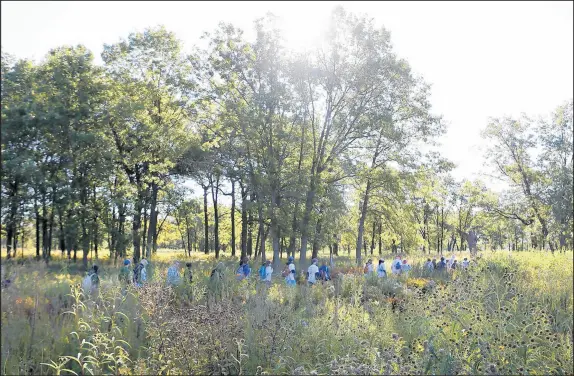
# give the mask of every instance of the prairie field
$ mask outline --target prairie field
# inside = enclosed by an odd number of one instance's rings
[[[427,256],[408,256],[413,268],[407,275],[379,278],[375,275],[365,276],[352,259],[342,256],[334,258],[332,281],[310,286],[299,280],[297,286],[288,286],[276,270],[270,287],[257,280],[257,264],[251,262],[252,274],[247,280],[239,282],[235,279],[236,258],[198,255],[186,258],[179,253],[160,250],[148,267],[149,282],[138,289],[130,285],[124,293],[118,280],[119,267],[105,259],[99,260],[101,286],[95,295],[84,294],[80,286],[84,274],[76,264],[56,259],[47,263],[29,258],[2,260],[5,274],[12,281],[1,293],[2,312],[1,329],[2,374],[76,375],[105,374],[388,374],[396,375],[429,374],[573,374],[573,253],[487,251],[472,261],[468,269],[449,272],[423,270],[422,265]],[[194,282],[173,288],[166,285],[167,268],[175,258],[192,264]],[[210,272],[220,260],[224,265],[223,283],[215,285],[210,280]],[[456,253],[457,260],[470,255]]]

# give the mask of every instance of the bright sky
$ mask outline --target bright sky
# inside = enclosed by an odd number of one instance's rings
[[[286,2],[113,2],[2,2],[1,17],[2,50],[14,55],[39,60],[52,48],[65,44],[85,44],[99,58],[104,43],[114,43],[131,32],[162,24],[175,33],[189,49],[196,43],[203,32],[213,30],[220,21],[231,22],[248,32],[252,32],[252,21],[269,11],[283,19],[287,39],[291,46],[308,46],[319,34],[332,8],[340,3],[351,12],[366,13],[391,31],[396,53],[409,61],[414,70],[432,84],[432,103],[435,112],[443,115],[449,125],[448,132],[442,141],[441,153],[459,166],[454,172],[455,178],[488,178],[482,177],[484,145],[479,135],[490,116],[545,115],[573,96],[573,2]],[[501,189],[500,185],[490,182],[491,187]]]

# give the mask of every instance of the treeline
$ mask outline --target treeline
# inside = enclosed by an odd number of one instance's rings
[[[527,243],[536,248],[572,246],[572,102],[560,108],[552,120],[536,128],[512,119],[494,120],[484,135],[492,139],[494,163],[518,191],[507,198],[490,193],[480,182],[455,183],[448,173],[454,166],[431,150],[434,142],[445,130],[439,117],[430,113],[429,88],[391,48],[389,31],[375,27],[372,20],[335,9],[322,46],[311,53],[299,54],[286,50],[272,16],[255,21],[256,39],[248,42],[234,25],[223,24],[207,35],[208,47],[185,54],[175,35],[161,27],[149,29],[103,48],[103,66],[94,65],[92,53],[82,46],[55,48],[39,63],[15,59],[2,51],[2,235],[10,258],[27,233],[34,238],[37,256],[49,259],[54,248],[76,261],[78,249],[86,266],[89,253],[105,248],[113,258],[152,256],[161,237],[176,237],[186,251],[214,252],[217,258],[222,251],[265,258],[270,252],[276,263],[284,253],[298,256],[303,263],[325,246],[335,253],[354,250],[358,263],[364,254],[384,249],[432,252],[465,247],[471,227],[490,245]],[[202,199],[188,198],[181,179],[192,179],[201,187]],[[231,198],[231,207],[220,204],[223,195]],[[543,151],[535,161],[529,148]]]

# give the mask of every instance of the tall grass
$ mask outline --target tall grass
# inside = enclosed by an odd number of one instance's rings
[[[101,286],[96,296],[85,296],[80,287],[83,272],[64,260],[53,260],[49,264],[28,260],[20,264],[15,260],[3,261],[6,273],[15,276],[14,284],[2,290],[1,346],[3,374],[366,374],[572,374],[574,370],[572,353],[573,277],[572,253],[550,255],[538,252],[496,253],[486,254],[468,270],[458,270],[453,273],[426,273],[421,267],[424,257],[412,257],[413,268],[408,275],[383,279],[364,275],[352,260],[343,256],[336,258],[332,281],[314,286],[287,287],[278,273],[269,289],[254,278],[239,283],[235,279],[236,260],[224,257],[225,271],[223,282],[215,287],[208,278],[216,260],[202,255],[193,257],[194,283],[174,288],[165,286],[165,274],[171,258],[182,254],[158,257],[152,260],[153,277],[145,287],[123,291],[118,282],[118,269],[111,261],[100,260]]]

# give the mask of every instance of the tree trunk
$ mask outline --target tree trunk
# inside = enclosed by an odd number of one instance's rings
[[[304,269],[306,265],[306,255],[308,239],[310,221],[311,217],[311,212],[313,208],[314,203],[314,199],[316,192],[316,177],[312,175],[309,189],[306,195],[305,206],[302,224],[301,231],[302,235],[301,240],[300,263],[301,268]]]
[[[272,239],[273,261],[273,268],[278,269],[280,265],[280,246],[279,239],[280,233],[277,217],[277,211],[279,207],[280,203],[280,199],[276,190],[272,188],[271,197],[271,219],[270,230]]]
[[[258,235],[258,245],[259,253],[256,249],[256,258],[258,253],[261,256],[262,262],[266,262],[265,241],[265,228],[263,218],[263,212],[262,203],[258,202],[258,222],[259,226]]]
[[[24,258],[24,254],[25,240],[25,229],[23,225],[22,235],[21,248],[21,257]],[[16,249],[14,249],[14,256],[16,256]]]
[[[39,211],[36,194],[34,196],[34,207],[36,223],[35,222],[36,238],[36,257],[39,258],[40,256],[40,218]]]
[[[53,241],[53,231],[55,214],[56,196],[56,189],[53,185],[52,188],[52,192],[51,205],[49,221],[48,236],[49,240],[48,245],[48,258],[51,258],[51,252]]]
[[[439,252],[442,256],[442,250],[440,247],[440,236],[441,236],[439,228],[439,215],[438,206],[435,206],[436,216],[436,221],[437,239],[437,252]]]
[[[444,247],[444,206],[440,208],[440,246],[441,254]]]
[[[136,199],[135,210],[133,217],[132,230],[134,253],[134,265],[138,265],[136,264],[139,263],[141,255],[141,231],[140,233],[141,225],[141,219],[143,207],[144,193],[138,178],[138,194]]]
[[[211,181],[211,190],[214,212],[214,238],[215,258],[218,259],[220,250],[219,237],[219,227],[218,204],[218,199],[219,181],[219,177],[216,177],[215,185]]]
[[[251,207],[248,211],[247,228],[247,254],[250,258],[251,257],[253,253],[253,218],[252,211]],[[253,203],[255,198],[253,192],[251,192],[250,197],[251,197],[250,202]],[[255,243],[258,244],[258,242]]]
[[[382,221],[379,221],[378,232],[378,250],[379,256],[382,256]]]
[[[87,208],[88,198],[87,188],[85,185],[86,183],[83,178],[84,176],[82,173],[82,187],[80,191],[81,217],[82,241],[82,247],[83,255],[82,259],[84,270],[87,270],[89,249],[90,247],[90,239],[88,231],[88,226],[87,222],[88,218]]]
[[[181,224],[179,220],[179,216],[177,214],[175,217],[176,223],[176,225],[180,234],[183,248],[185,253],[187,253],[187,249],[192,245],[189,244],[186,245],[186,243],[185,238],[182,230],[181,229]]]
[[[371,239],[371,243],[370,254],[372,257],[375,247],[375,243],[376,227],[376,223],[377,222],[373,221],[372,234]]]
[[[7,239],[6,237],[7,245],[7,258],[9,259],[12,255],[11,248],[12,242],[16,237],[16,230],[15,232],[17,214],[18,208],[18,201],[19,181],[15,180],[11,185],[12,189],[10,200],[10,210],[9,219],[7,225]],[[16,247],[13,248],[14,258],[16,255]]]
[[[151,185],[150,217],[149,226],[147,235],[146,250],[146,257],[151,261],[152,254],[152,250],[154,249],[157,239],[156,235],[157,231],[157,221],[158,217],[157,204],[157,199],[159,187],[154,181]]]
[[[247,209],[247,191],[243,184],[240,180],[241,198],[242,199],[241,206],[241,259],[247,256],[247,234],[248,230]]]
[[[187,242],[188,246],[187,249],[186,254],[190,254],[188,255],[191,256],[191,243],[192,245],[191,236],[191,230],[189,224],[188,216],[186,214],[185,220],[186,228]],[[185,249],[184,250],[185,252]]]
[[[231,208],[231,256],[235,258],[236,252],[236,241],[235,220],[235,210],[236,205],[235,200],[235,180],[231,180],[232,185],[231,196],[232,199]]]
[[[360,209],[360,214],[358,228],[358,233],[356,247],[356,262],[359,267],[362,263],[361,256],[361,247],[363,243],[364,233],[364,227],[366,218],[371,186],[371,182],[370,178],[368,178]]]
[[[320,217],[317,221],[316,226],[315,235],[313,239],[312,248],[312,259],[314,258],[318,258],[318,252],[320,249],[320,236],[322,224],[322,222]]]
[[[141,245],[142,251],[141,255],[143,256],[147,253],[143,251],[147,245],[148,223],[148,209],[149,197],[148,193],[149,191],[149,187],[144,190],[145,194],[143,202],[142,212],[143,216],[143,228],[141,234]]]
[[[126,255],[126,250],[127,240],[125,236],[125,231],[126,209],[126,205],[122,203],[118,208],[118,229],[116,245],[117,245],[116,255],[119,255],[119,257],[124,258]]]
[[[209,187],[207,186],[202,186],[204,192],[203,196],[204,216],[204,252],[205,254],[209,254],[209,232],[208,225],[209,227],[208,217],[207,196]]]
[[[42,256],[44,259],[47,258],[49,240],[48,239],[48,223],[47,212],[46,193],[42,191]]]

